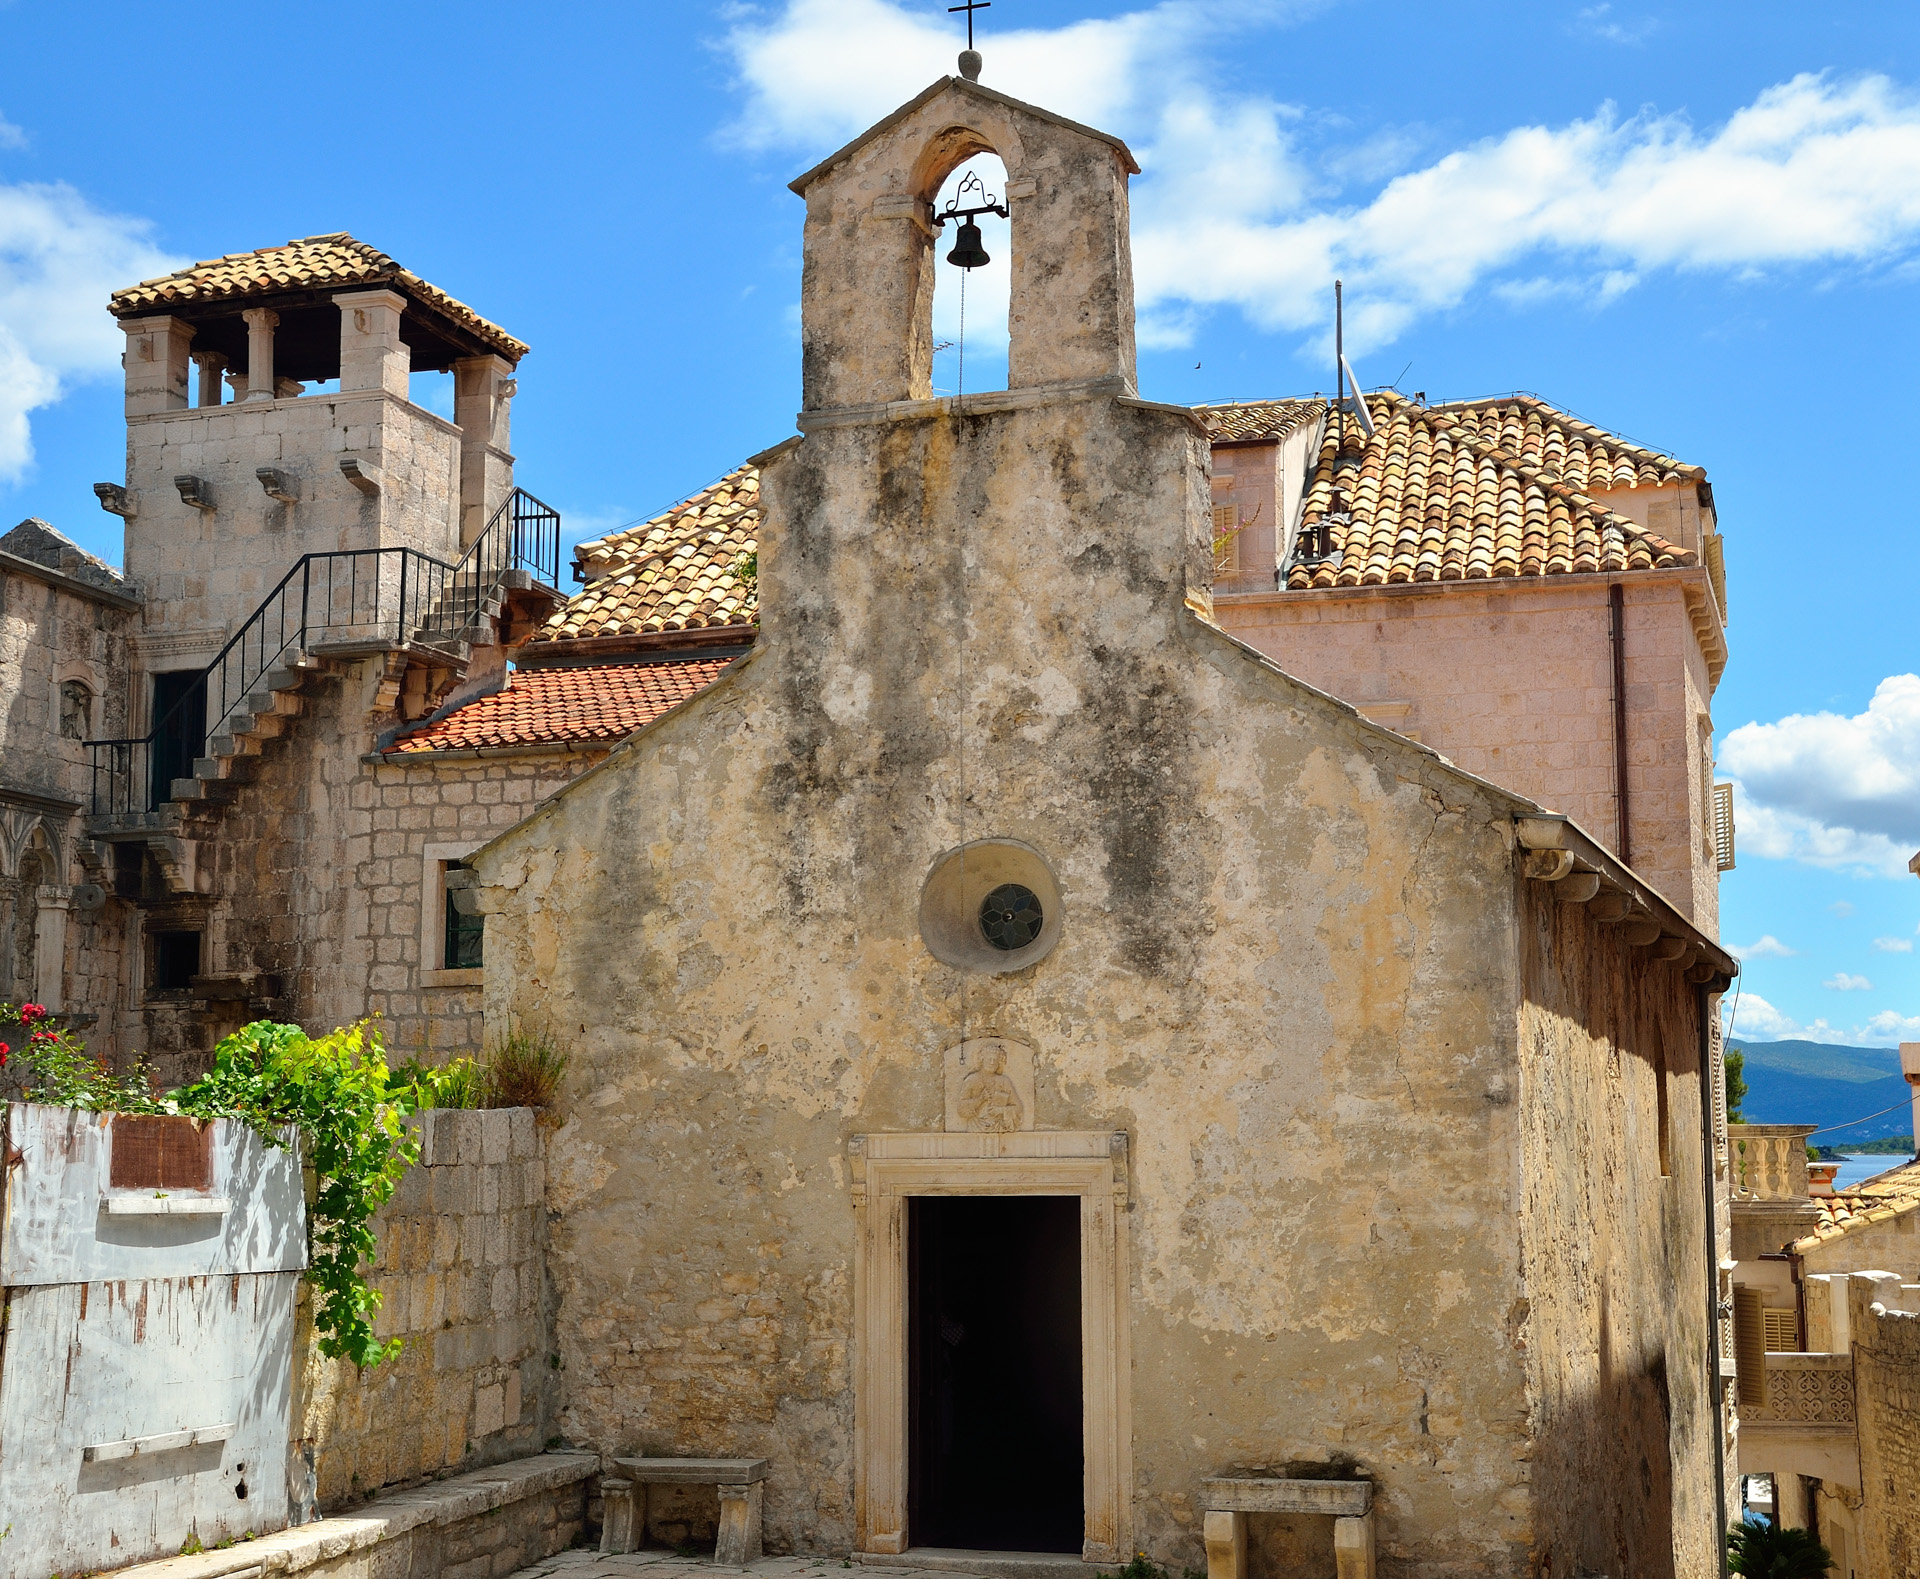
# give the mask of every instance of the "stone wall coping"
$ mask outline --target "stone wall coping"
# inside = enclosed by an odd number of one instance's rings
[[[836,428],[918,420],[959,414],[976,415],[1029,409],[1066,401],[1122,397],[1129,403],[1193,416],[1189,408],[1161,407],[1139,400],[1131,384],[1117,373],[1095,378],[983,391],[973,395],[935,397],[923,400],[906,400],[801,411],[794,420],[803,434]]]
[[[749,1484],[767,1479],[770,1464],[766,1459],[637,1457],[633,1458],[615,1458],[610,1461],[638,1482],[653,1484],[691,1484],[738,1485]]]
[[[329,1518],[216,1551],[146,1562],[114,1571],[124,1579],[238,1579],[252,1575],[296,1573],[356,1551],[362,1551],[421,1527],[452,1524],[591,1477],[599,1470],[599,1456],[589,1453],[545,1453],[380,1497],[355,1513]]]
[[[245,414],[268,413],[295,406],[380,401],[388,402],[433,428],[456,437],[464,437],[463,431],[456,424],[434,412],[388,390],[374,388],[301,394],[256,402],[228,401],[219,406],[171,408],[161,411],[128,415],[125,420],[131,426]]]
[[[1208,1512],[1325,1514],[1337,1517],[1361,1517],[1370,1512],[1374,1487],[1366,1480],[1325,1480],[1247,1477],[1219,1477],[1204,1480],[1203,1508]]]

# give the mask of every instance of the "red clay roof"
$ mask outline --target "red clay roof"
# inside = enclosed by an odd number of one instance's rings
[[[577,666],[516,670],[505,688],[405,734],[387,748],[388,754],[416,754],[465,749],[513,747],[571,742],[600,742],[612,745],[712,684],[733,660],[726,656],[642,663],[629,661]]]

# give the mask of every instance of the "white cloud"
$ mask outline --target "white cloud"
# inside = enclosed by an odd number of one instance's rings
[[[1834,902],[1827,907],[1830,913],[1841,918],[1850,917],[1855,911],[1855,906],[1850,902],[1842,900]]]
[[[1905,879],[1908,859],[1920,840],[1920,675],[1904,674],[1882,680],[1864,713],[1848,716],[1827,712],[1791,715],[1774,723],[1750,723],[1732,731],[1720,745],[1718,763],[1736,785],[1736,824],[1742,847],[1764,856]]]
[[[1278,22],[1306,8],[1269,3],[1233,12],[1170,0],[1157,6],[1057,28],[996,32],[982,40],[987,84],[1129,138],[1145,172],[1135,186],[1133,239],[1143,344],[1179,344],[1208,309],[1232,307],[1263,329],[1314,333],[1325,327],[1331,278],[1349,282],[1349,343],[1361,351],[1387,343],[1419,317],[1448,308],[1520,270],[1513,287],[1602,303],[1653,269],[1737,270],[1898,258],[1920,237],[1920,100],[1885,77],[1799,76],[1766,89],[1721,125],[1698,131],[1682,113],[1620,115],[1610,104],[1561,126],[1519,126],[1410,169],[1415,143],[1389,137],[1385,185],[1379,162],[1304,143],[1329,117],[1264,96],[1222,90],[1218,52],[1232,30]],[[789,0],[779,11],[737,22],[724,41],[745,91],[744,110],[726,135],[741,146],[818,158],[951,68],[957,37],[943,19],[882,0]],[[1594,6],[1586,22],[1601,31],[1629,26]]]
[[[1872,991],[1872,982],[1864,976],[1853,975],[1843,971],[1822,983],[1823,987],[1837,991]]]
[[[4,114],[0,114],[0,150],[20,150],[27,147],[28,139],[24,129],[7,120]]]
[[[1732,946],[1730,951],[1742,960],[1773,957],[1781,958],[1794,957],[1799,953],[1770,934],[1765,934],[1755,943],[1745,946]]]
[[[1885,1010],[1850,1028],[1837,1028],[1821,1016],[1806,1024],[1783,1012],[1755,993],[1742,991],[1736,1005],[1731,995],[1722,1001],[1723,1014],[1731,1017],[1727,1035],[1753,1041],[1803,1040],[1829,1044],[1878,1047],[1895,1047],[1903,1040],[1920,1039],[1920,1016],[1904,1016]]]
[[[1644,18],[1631,24],[1615,16],[1611,4],[1603,3],[1581,9],[1576,15],[1573,32],[1612,43],[1637,46],[1660,29],[1658,19]]]
[[[1873,947],[1878,951],[1888,953],[1910,953],[1914,951],[1914,944],[1910,939],[1888,936],[1883,936],[1873,939]]]
[[[0,184],[0,483],[20,476],[32,459],[30,412],[56,401],[68,384],[117,372],[125,340],[104,308],[109,291],[181,265],[151,244],[151,222],[103,212],[65,184]]]

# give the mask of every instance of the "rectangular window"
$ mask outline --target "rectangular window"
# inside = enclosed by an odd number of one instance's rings
[[[477,911],[478,893],[473,884],[473,872],[463,861],[451,860],[443,863],[444,918],[443,969],[463,969],[479,967],[482,963],[484,917]]]
[[[1717,870],[1722,872],[1735,870],[1735,842],[1733,786],[1730,782],[1713,785],[1712,814]]]
[[[151,984],[153,992],[189,991],[194,977],[201,973],[200,963],[202,934],[198,931],[170,930],[151,933]]]
[[[1793,1308],[1764,1308],[1763,1322],[1765,1349],[1770,1352],[1797,1352],[1799,1348],[1797,1313]]]

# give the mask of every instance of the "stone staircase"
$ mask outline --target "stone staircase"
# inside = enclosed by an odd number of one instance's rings
[[[290,653],[264,674],[235,710],[230,713],[207,742],[208,754],[194,759],[192,777],[171,780],[169,802],[184,806],[228,803],[236,797],[240,785],[256,777],[265,743],[282,735],[305,710],[305,694],[312,683],[333,670],[328,660],[312,654]]]

